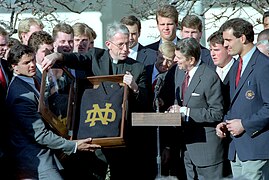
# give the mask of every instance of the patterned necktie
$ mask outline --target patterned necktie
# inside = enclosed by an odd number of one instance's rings
[[[6,81],[3,70],[2,69],[0,65],[0,79],[2,87],[5,89],[7,88],[7,84]]]
[[[190,77],[188,72],[186,72],[185,75],[184,80],[182,84],[182,95],[181,93],[182,96],[181,97],[183,103],[185,93],[187,89],[189,81],[189,79]]]
[[[241,76],[242,67],[243,61],[242,57],[239,58],[239,63],[236,76],[236,88],[238,84]]]

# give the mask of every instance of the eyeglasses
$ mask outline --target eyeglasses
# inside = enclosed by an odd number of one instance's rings
[[[110,42],[121,50],[125,47],[123,46],[129,47],[129,41],[128,43],[124,43],[116,44],[111,41],[108,42]]]

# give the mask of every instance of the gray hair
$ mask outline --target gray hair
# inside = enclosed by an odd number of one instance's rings
[[[267,40],[261,40],[257,42],[256,45],[257,46],[263,44],[264,45],[268,45],[269,43],[269,41]]]
[[[113,23],[112,23],[107,26],[107,30],[106,34],[107,40],[111,40],[115,35],[115,34],[120,33],[125,34],[129,36],[129,32],[128,28],[124,25],[120,23],[116,22],[115,22]]]

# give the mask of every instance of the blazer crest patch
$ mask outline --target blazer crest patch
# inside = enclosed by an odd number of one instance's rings
[[[254,98],[255,97],[255,93],[251,90],[247,90],[245,94],[245,97],[250,100]]]

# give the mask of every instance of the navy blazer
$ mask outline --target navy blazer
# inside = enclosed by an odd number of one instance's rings
[[[53,150],[60,150],[67,154],[71,154],[75,151],[76,143],[72,141],[69,141],[53,133],[50,129],[44,122],[38,110],[38,103],[39,94],[26,82],[17,77],[14,77],[10,84],[8,91],[6,102],[8,107],[9,115],[9,121],[10,143],[11,149],[10,154],[14,163],[12,164],[16,166],[14,170],[25,178],[38,178],[38,173],[52,169],[52,168],[61,169],[63,168],[55,155]]]
[[[229,150],[229,159],[233,161],[237,152],[240,161],[265,159],[269,159],[269,154],[267,150],[269,147],[268,138],[269,140],[269,89],[268,91],[269,83],[269,58],[262,53],[257,49],[256,49],[242,75],[237,87],[235,87],[235,79],[238,65],[231,69],[230,81],[230,85],[231,103],[230,108],[224,120],[234,119],[236,118],[241,119],[241,122],[245,130],[241,135],[234,137],[230,145]]]

